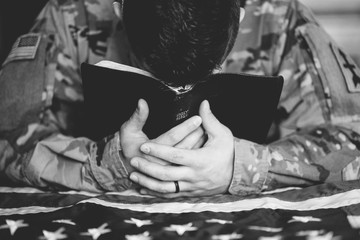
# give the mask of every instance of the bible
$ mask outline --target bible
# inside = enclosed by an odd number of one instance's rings
[[[283,76],[259,76],[243,74],[220,73],[211,75],[199,81],[189,89],[182,91],[175,91],[170,87],[152,76],[132,71],[122,70],[84,63],[82,63],[81,68],[85,110],[86,128],[86,136],[93,140],[97,141],[119,130],[122,124],[129,119],[137,107],[137,103],[140,98],[144,99],[149,107],[149,115],[143,130],[150,139],[155,138],[194,115],[198,114],[200,103],[205,99],[209,101],[211,110],[218,120],[230,129],[235,137],[246,139],[262,144],[266,139],[271,124],[274,119],[283,85]]]

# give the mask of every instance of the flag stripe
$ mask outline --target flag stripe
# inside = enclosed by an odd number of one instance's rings
[[[304,211],[338,208],[360,203],[360,191],[359,189],[337,194],[332,196],[320,197],[299,202],[295,202],[283,201],[272,197],[268,197],[253,199],[245,199],[238,201],[223,203],[190,203],[182,202],[160,203],[154,203],[150,205],[144,204],[122,203],[110,202],[96,198],[91,198],[60,207],[54,207],[35,206],[12,208],[0,208],[0,215],[22,214],[37,213],[50,212],[76,205],[85,204],[89,203],[112,208],[151,213],[196,213],[209,211],[210,212],[222,212],[226,213],[233,212],[248,211],[256,209],[273,209]],[[49,201],[41,201],[45,203]]]
[[[110,202],[96,198],[93,198],[81,201],[80,203],[91,203],[113,208],[124,209],[135,211],[142,211],[150,213],[178,213],[201,212],[209,211],[212,212],[223,212],[246,211],[262,208],[271,209],[275,210],[276,209],[291,210],[304,211],[321,209],[338,208],[360,203],[360,190],[356,189],[348,192],[336,194],[332,196],[320,197],[298,202],[283,201],[275,198],[268,197],[252,199],[246,199],[238,201],[223,203],[189,203],[183,202],[161,203],[153,203],[150,205],[129,203],[131,204],[118,203]]]
[[[0,216],[8,216],[16,214],[20,215],[33,214],[40,213],[44,213],[53,212],[62,209],[69,208],[67,207],[56,207],[58,208],[52,207],[46,207],[36,206],[32,206],[30,207],[26,207],[12,208],[8,208],[6,209],[0,208]]]

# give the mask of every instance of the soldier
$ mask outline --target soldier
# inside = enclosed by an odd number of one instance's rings
[[[276,121],[271,141],[264,146],[232,136],[231,132],[212,115],[206,102],[200,107],[200,116],[206,133],[209,137],[204,146],[199,148],[191,133],[196,132],[195,138],[201,141],[200,122],[193,118],[150,142],[145,137],[140,145],[133,145],[131,138],[123,137],[140,133],[147,109],[143,101],[139,101],[139,108],[129,122],[123,125],[122,130],[100,142],[93,142],[81,136],[81,119],[82,95],[79,67],[82,62],[95,63],[104,59],[143,68],[139,56],[135,56],[131,50],[121,21],[116,21],[112,8],[112,0],[94,1],[60,1],[50,0],[41,13],[30,33],[19,37],[3,66],[0,78],[0,169],[7,177],[16,182],[47,189],[61,189],[66,188],[98,192],[107,191],[122,191],[132,186],[132,181],[142,186],[142,192],[164,197],[207,195],[227,192],[238,195],[245,195],[287,186],[305,186],[330,181],[343,181],[359,179],[360,164],[359,139],[360,97],[359,70],[350,59],[331,39],[317,23],[308,9],[297,1],[271,0],[259,0],[247,1],[245,18],[240,25],[238,37],[222,66],[224,72],[237,72],[266,75],[284,75],[285,83],[279,106],[279,113]],[[163,165],[149,160],[149,155],[177,165]],[[126,153],[128,148],[134,147],[140,158]],[[139,146],[143,154],[138,152]]]

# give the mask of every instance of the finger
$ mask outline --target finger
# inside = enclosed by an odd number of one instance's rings
[[[168,162],[163,160],[149,155],[143,154],[142,153],[142,157],[149,161],[150,162],[151,162],[158,164],[165,165],[169,165],[172,164]]]
[[[167,165],[158,164],[153,162],[147,161],[147,160],[143,158],[136,157],[132,159],[131,159],[130,163],[134,168],[143,173],[149,176],[157,179],[163,181],[171,181],[182,180],[186,181],[190,179],[193,175],[190,169],[186,167],[181,166]]]
[[[202,148],[207,141],[208,138],[206,134],[203,134],[202,138],[198,140],[198,142],[194,145],[192,149],[197,149]]]
[[[207,100],[204,100],[200,105],[199,114],[203,121],[203,126],[207,134],[212,137],[218,136],[223,134],[224,130],[224,127],[213,114],[211,111],[209,103]]]
[[[139,99],[138,104],[136,109],[128,121],[127,121],[122,125],[121,129],[122,133],[126,128],[128,131],[135,132],[142,131],[142,129],[145,124],[149,114],[149,109],[147,104],[145,100],[141,99]]]
[[[186,149],[190,149],[201,144],[201,140],[205,143],[203,135],[204,133],[203,129],[200,126],[202,122],[200,116],[193,116],[193,117],[178,125],[170,130],[166,133],[151,141],[162,144],[172,146],[180,141],[180,145],[177,145],[177,147]],[[149,155],[142,156],[149,161],[157,163],[162,165],[166,165],[171,164],[162,160]],[[185,135],[190,132],[188,136]]]
[[[145,143],[140,146],[140,150],[145,154],[162,159],[171,163],[184,166],[192,166],[192,164],[196,158],[196,150],[194,150],[182,149],[164,145],[154,143],[150,142],[146,142],[148,143]]]
[[[200,145],[202,141],[204,144],[205,134],[205,133],[202,127],[198,127],[198,128],[187,136],[179,143],[175,145],[175,147],[185,149],[195,149],[193,148]]]
[[[159,193],[175,193],[176,191],[175,183],[172,181],[160,181],[158,180],[145,175],[139,172],[135,172],[131,173],[130,178],[132,181],[149,190],[152,191]],[[186,182],[180,181],[178,181],[180,191],[185,192],[189,190],[189,188],[190,184]]]
[[[198,116],[193,116],[182,123],[174,127],[165,133],[161,135],[157,138],[152,140],[153,142],[165,145],[173,146],[183,140],[186,136],[190,134],[200,126],[202,122],[201,118]]]

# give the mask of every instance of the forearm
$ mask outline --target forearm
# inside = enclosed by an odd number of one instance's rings
[[[86,138],[74,138],[66,137],[60,134],[55,134],[41,141],[27,152],[19,153],[5,140],[0,141],[1,150],[0,171],[13,181],[23,184],[46,189],[59,190],[70,189],[95,192],[112,191],[122,191],[128,189],[132,184],[128,179],[128,171],[122,161],[119,150],[118,137],[108,138],[101,143],[95,143]]]
[[[243,140],[235,140],[235,158],[233,180],[229,189],[230,193],[235,194],[244,195],[254,193],[258,193],[264,190],[272,190],[277,188],[295,186],[307,186],[319,183],[334,181],[342,181],[359,179],[360,169],[359,135],[351,130],[330,125],[325,125],[302,131],[266,146],[257,144]]]

